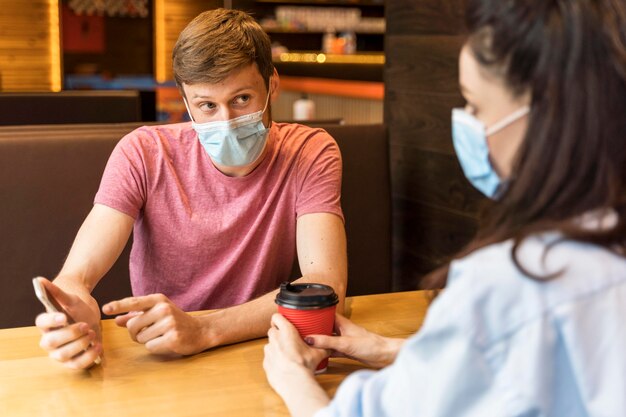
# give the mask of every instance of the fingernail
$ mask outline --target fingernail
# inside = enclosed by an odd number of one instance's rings
[[[56,314],[53,319],[56,325],[57,324],[63,324],[65,321],[65,316],[62,314]]]
[[[311,346],[315,345],[314,344],[314,339],[311,337],[305,337],[304,339],[305,343]]]
[[[79,328],[79,329],[81,332],[82,333],[88,333],[89,329],[89,328],[88,324],[84,323],[82,323]]]

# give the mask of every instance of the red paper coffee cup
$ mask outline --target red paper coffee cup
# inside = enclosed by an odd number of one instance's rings
[[[281,284],[279,293],[276,298],[276,302],[278,305],[278,312],[284,316],[295,326],[302,338],[312,334],[332,335],[334,325],[336,306],[338,302],[338,297],[332,288],[326,285],[310,283],[292,284],[286,282]],[[326,370],[328,363],[328,358],[324,358],[316,368],[316,373],[320,373]]]

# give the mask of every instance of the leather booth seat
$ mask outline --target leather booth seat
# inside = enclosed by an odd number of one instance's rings
[[[58,273],[82,222],[90,210],[107,160],[116,143],[127,133],[142,124],[136,123],[96,124],[21,126],[0,126],[0,228],[2,235],[0,242],[0,328],[32,325],[36,316],[42,309],[33,293],[31,278],[39,275],[52,278]],[[342,152],[344,167],[342,197],[348,241],[349,271],[348,295],[354,295],[387,292],[391,290],[391,220],[388,148],[386,130],[383,125],[353,126],[332,125],[325,128],[337,141]],[[100,304],[131,295],[128,271],[129,243],[117,262],[94,290],[94,295]]]

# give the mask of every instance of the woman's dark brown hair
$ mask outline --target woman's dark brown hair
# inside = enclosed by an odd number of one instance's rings
[[[532,98],[528,129],[516,159],[512,178],[499,202],[484,211],[477,237],[456,257],[461,257],[490,244],[512,239],[514,243],[511,255],[518,268],[535,279],[552,278],[534,276],[526,272],[516,256],[517,249],[523,240],[530,235],[547,231],[560,231],[563,240],[575,240],[605,247],[626,257],[626,2],[622,0],[466,0],[466,22],[469,33],[468,44],[472,53],[486,72],[502,78],[514,94],[530,91]],[[618,222],[612,229],[585,229],[576,218],[594,210],[612,210],[618,214]],[[426,288],[442,288],[445,284],[448,270],[446,266],[424,278]]]

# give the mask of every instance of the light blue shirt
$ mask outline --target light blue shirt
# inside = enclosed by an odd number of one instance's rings
[[[526,239],[518,251],[519,262],[530,271],[540,274],[562,271],[562,276],[546,282],[539,282],[524,275],[514,264],[511,257],[512,241],[489,246],[451,264],[447,289],[432,303],[421,330],[407,341],[392,365],[380,371],[358,371],[343,382],[329,406],[317,413],[316,417],[338,416],[487,417],[495,416],[626,417],[626,259],[600,247],[574,242],[561,242],[552,247],[542,259],[547,243],[555,240],[556,234]]]

